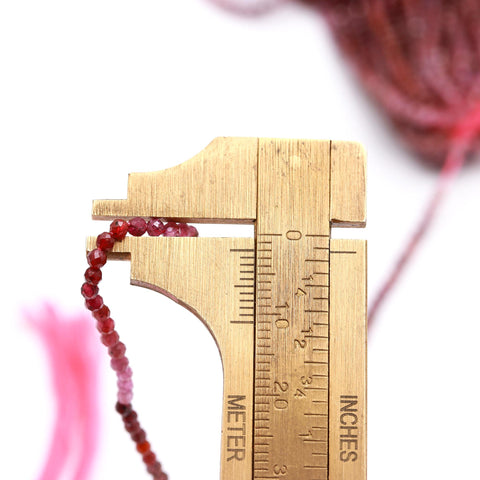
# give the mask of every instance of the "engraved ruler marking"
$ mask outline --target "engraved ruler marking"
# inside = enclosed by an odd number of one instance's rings
[[[238,267],[237,274],[234,285],[237,299],[235,317],[230,320],[230,324],[254,324],[255,314],[255,249],[230,249],[230,255],[234,255],[236,264]]]
[[[318,142],[307,147],[303,142],[279,143],[267,140],[259,146],[258,207],[256,241],[256,304],[253,471],[255,480],[272,479],[295,480],[328,480],[328,429],[329,291],[329,142]]]

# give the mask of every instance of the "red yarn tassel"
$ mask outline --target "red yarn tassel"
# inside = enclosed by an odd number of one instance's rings
[[[99,437],[99,376],[98,369],[100,349],[88,315],[82,312],[72,316],[67,316],[61,313],[50,303],[46,303],[39,311],[29,311],[25,313],[26,319],[42,341],[49,362],[56,405],[55,424],[52,432],[48,455],[38,480],[57,480],[66,475],[74,480],[87,480],[91,474]]]

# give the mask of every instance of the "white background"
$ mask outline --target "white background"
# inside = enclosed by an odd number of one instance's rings
[[[2,311],[0,345],[2,386],[1,395],[0,478],[33,480],[44,458],[53,412],[48,373],[40,344],[22,322],[20,310],[48,298],[70,311],[83,308],[79,290],[85,268],[84,238],[104,230],[106,224],[89,220],[92,198],[125,198],[128,172],[156,170],[179,164],[201,150],[216,136],[264,136],[361,140],[369,150],[368,229],[358,232],[340,230],[335,235],[369,238],[369,291],[375,292],[410,233],[433,189],[437,173],[423,167],[397,140],[380,113],[367,100],[331,40],[321,18],[305,7],[291,4],[253,20],[232,16],[201,0],[152,1],[96,0],[1,0],[0,5],[0,188],[2,211]],[[478,368],[480,248],[478,234],[480,164],[476,162],[462,172],[424,244],[383,310],[369,341],[369,476],[370,480],[478,478]],[[213,341],[199,319],[152,291],[129,286],[129,263],[117,262],[106,267],[102,291],[126,343],[135,373],[135,402],[156,451],[173,480],[219,478],[219,444],[221,401],[221,363]],[[102,370],[105,423],[94,479],[148,479],[139,458],[113,409],[116,385],[105,354]],[[200,235],[251,235],[250,228],[220,230],[200,226]],[[188,334],[183,345],[175,341],[178,327]]]

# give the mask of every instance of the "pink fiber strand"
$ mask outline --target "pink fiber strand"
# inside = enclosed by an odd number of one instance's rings
[[[380,308],[397,283],[402,273],[417,249],[419,244],[429,229],[449,188],[464,165],[469,151],[476,137],[480,131],[480,106],[475,109],[454,127],[451,137],[450,149],[440,172],[435,190],[428,204],[424,214],[402,253],[375,298],[370,309],[368,324],[370,329],[373,324]]]
[[[52,432],[48,454],[38,480],[58,480],[68,467],[73,471],[71,478],[75,480],[88,480],[91,472],[99,437],[98,390],[98,368],[99,348],[91,327],[89,316],[83,312],[72,317],[63,316],[52,304],[47,303],[37,312],[26,312],[25,316],[43,343],[51,372],[55,403],[55,422]]]

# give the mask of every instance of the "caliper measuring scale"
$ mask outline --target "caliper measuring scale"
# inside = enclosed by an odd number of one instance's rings
[[[166,217],[174,220],[201,223],[254,223],[255,238],[128,238],[116,245],[113,254],[131,259],[131,283],[159,291],[185,306],[202,320],[215,338],[222,358],[224,385],[221,449],[221,480],[365,480],[366,473],[366,241],[331,239],[331,226],[365,226],[365,157],[363,148],[355,142],[250,138],[218,138],[199,154],[181,165],[162,171],[129,175],[127,200],[99,200],[94,202],[93,217],[101,219],[120,217]],[[157,268],[166,264],[175,264],[175,269]]]

